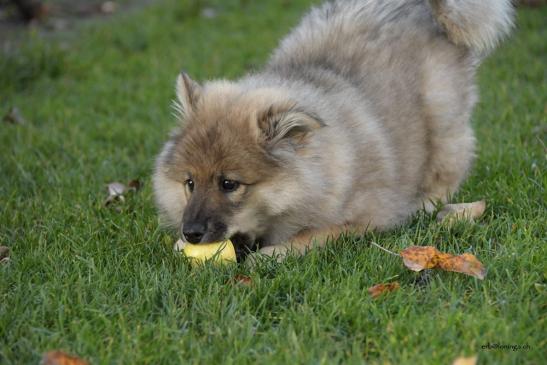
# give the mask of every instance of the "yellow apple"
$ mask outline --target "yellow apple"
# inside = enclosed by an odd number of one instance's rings
[[[233,243],[229,240],[221,242],[202,244],[192,244],[179,240],[175,245],[175,250],[183,252],[187,257],[192,259],[192,263],[198,264],[210,260],[222,263],[236,262],[236,255]]]

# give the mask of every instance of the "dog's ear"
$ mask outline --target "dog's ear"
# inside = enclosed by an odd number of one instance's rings
[[[175,103],[175,108],[180,115],[180,116],[183,121],[194,109],[201,95],[201,86],[196,82],[189,77],[185,72],[181,72],[178,77],[176,83],[176,93],[177,99]]]
[[[273,105],[257,115],[258,126],[262,133],[262,140],[270,147],[275,146],[284,141],[294,144],[304,144],[307,135],[313,131],[326,125],[318,117],[302,110],[293,104],[288,105]]]

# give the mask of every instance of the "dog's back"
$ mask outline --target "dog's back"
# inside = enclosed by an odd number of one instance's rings
[[[270,60],[268,68],[289,78],[302,79],[317,83],[320,75],[331,71],[359,90],[362,100],[371,114],[378,119],[389,137],[400,187],[407,188],[407,194],[419,196],[427,206],[430,200],[443,200],[455,191],[465,177],[474,156],[474,137],[468,122],[476,99],[474,79],[476,69],[482,59],[511,28],[512,7],[509,0],[394,0],[388,1],[351,0],[329,2],[312,10],[281,44]]]

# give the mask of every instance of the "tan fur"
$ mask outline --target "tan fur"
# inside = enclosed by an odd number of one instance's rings
[[[387,229],[403,223],[421,207],[431,210],[437,201],[446,201],[466,177],[473,159],[475,141],[469,121],[477,97],[473,78],[483,49],[493,45],[510,24],[511,8],[505,3],[494,12],[498,17],[478,27],[473,9],[484,10],[475,0],[433,0],[434,12],[426,0],[349,0],[331,2],[313,9],[280,45],[263,71],[235,81],[214,81],[199,85],[184,74],[177,79],[177,107],[182,123],[158,157],[154,179],[156,199],[164,219],[174,227],[184,226],[186,218],[206,220],[211,227],[204,239],[222,239],[242,234],[261,243],[263,253],[284,252],[291,248],[303,253],[311,245],[321,245],[345,231],[362,232],[368,229]],[[219,182],[224,178],[240,181],[240,189],[227,193],[219,190]],[[195,190],[190,192],[184,182],[191,178],[195,183]]]

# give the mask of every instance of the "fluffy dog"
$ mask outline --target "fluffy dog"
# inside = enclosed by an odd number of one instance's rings
[[[157,204],[165,222],[179,229],[184,240],[194,243],[216,241],[232,238],[241,253],[253,247],[266,254],[283,254],[289,250],[304,252],[313,245],[320,245],[346,231],[362,232],[368,229],[384,230],[401,224],[419,209],[431,210],[435,202],[445,202],[458,188],[467,175],[473,160],[475,141],[469,120],[477,97],[474,77],[479,63],[511,29],[513,10],[509,0],[337,0],[312,9],[278,47],[263,70],[234,81],[211,81],[200,85],[184,73],[179,76],[176,85],[176,108],[180,117],[180,125],[172,134],[157,160],[154,178],[154,188]]]

